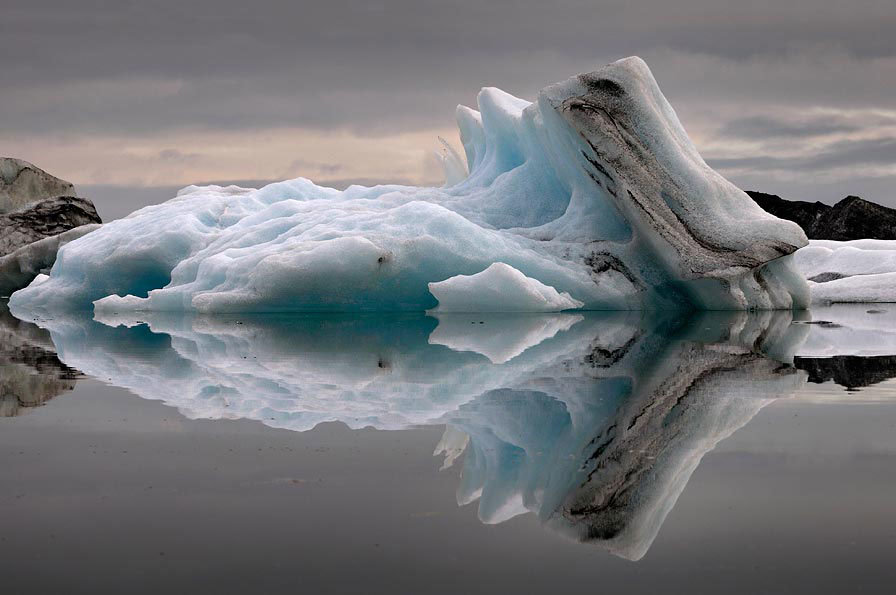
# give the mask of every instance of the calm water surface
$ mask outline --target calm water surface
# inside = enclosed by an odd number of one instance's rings
[[[788,313],[723,313],[671,316],[624,313],[523,316],[236,316],[211,318],[150,314],[140,320],[78,315],[19,319],[0,307],[0,567],[4,592],[377,593],[552,593],[568,591],[727,593],[891,593],[896,564],[896,307],[831,308],[793,317]]]

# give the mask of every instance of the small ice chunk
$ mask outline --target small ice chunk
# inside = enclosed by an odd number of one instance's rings
[[[440,282],[432,282],[427,285],[440,304],[433,311],[442,312],[554,312],[563,310],[580,308],[585,304],[573,298],[566,292],[560,293],[553,287],[546,285],[535,279],[528,277],[508,264],[498,262],[492,264],[485,270],[473,275],[457,275]]]

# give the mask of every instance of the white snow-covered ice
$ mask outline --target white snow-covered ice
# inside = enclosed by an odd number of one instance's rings
[[[449,186],[440,188],[388,185],[334,190],[301,178],[252,189],[213,186],[185,188],[171,201],[139,210],[61,248],[48,280],[16,292],[10,303],[34,311],[90,310],[101,312],[148,311],[423,311],[440,305],[429,285],[441,289],[451,303],[440,306],[499,310],[517,303],[519,283],[504,283],[478,295],[446,290],[500,262],[526,276],[525,287],[542,295],[551,310],[579,303],[581,309],[697,309],[800,308],[809,304],[808,285],[793,267],[791,254],[807,242],[799,226],[772,216],[703,162],[643,60],[629,58],[541,90],[534,104],[489,87],[478,95],[478,111],[460,106],[456,113],[467,164],[447,147],[443,154]]]
[[[863,239],[850,241],[811,240],[810,245],[797,251],[794,256],[795,265],[809,281],[813,304],[896,302],[896,241]]]

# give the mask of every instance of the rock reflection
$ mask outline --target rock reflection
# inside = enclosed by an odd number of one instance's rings
[[[799,321],[811,327],[810,333],[799,349],[794,361],[795,366],[808,372],[808,382],[819,384],[830,382],[843,387],[849,394],[896,377],[896,309],[885,304],[869,309],[867,304],[841,304],[817,310],[811,320]]]
[[[896,356],[860,356],[846,355],[822,358],[804,357],[795,358],[795,365],[809,374],[808,381],[820,384],[830,380],[852,392],[896,377]]]
[[[0,417],[13,417],[23,414],[62,393],[72,390],[79,375],[77,371],[63,364],[58,358],[48,332],[33,324],[21,321],[11,316],[4,302],[0,302]]]

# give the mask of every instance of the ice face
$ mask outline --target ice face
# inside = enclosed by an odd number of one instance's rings
[[[632,58],[612,64],[597,72],[579,76],[541,91],[539,100],[545,119],[560,117],[568,126],[553,129],[575,132],[575,155],[561,154],[561,158],[578,164],[600,191],[607,211],[614,207],[624,218],[634,235],[622,259],[622,268],[610,265],[609,272],[629,272],[635,284],[680,288],[696,306],[708,309],[729,308],[787,308],[806,304],[807,294],[784,258],[808,242],[798,225],[775,218],[744,197],[744,193],[706,165],[691,142],[643,60]]]
[[[526,289],[546,287],[586,309],[800,309],[808,304],[808,287],[792,266],[790,254],[807,242],[798,225],[772,217],[703,162],[643,61],[633,57],[542,90],[534,104],[489,87],[478,95],[478,111],[459,106],[456,115],[468,167],[450,149],[442,153],[450,186],[435,189],[402,186],[352,187],[340,192],[300,178],[260,188],[189,187],[168,203],[142,209],[62,248],[48,282],[16,292],[11,303],[37,311],[89,309],[94,303],[98,311],[422,311],[438,305],[429,284],[444,290],[501,262],[527,278]],[[457,303],[484,309],[514,303],[521,283],[504,283],[487,297],[468,293]]]

